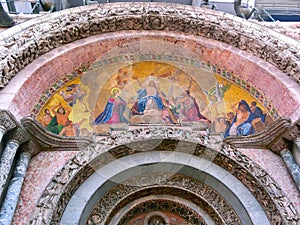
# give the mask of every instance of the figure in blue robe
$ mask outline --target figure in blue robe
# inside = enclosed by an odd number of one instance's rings
[[[138,101],[137,105],[137,109],[139,113],[143,113],[145,109],[147,104],[150,99],[154,100],[155,103],[158,109],[161,110],[163,109],[164,105],[162,100],[160,94],[163,95],[163,94],[156,85],[154,81],[152,80],[150,80],[148,85],[142,89],[139,89],[137,92],[138,96],[137,97]]]
[[[261,121],[261,122],[265,123],[266,117],[266,113],[265,115],[262,111],[257,105],[255,101],[254,101],[252,102],[251,103],[250,108],[252,113],[251,116],[252,116],[252,120],[257,119],[255,118],[259,118]]]
[[[110,98],[105,107],[104,111],[97,116],[93,124],[104,124],[108,122],[111,117],[113,113],[114,104],[113,103],[112,98]]]
[[[125,110],[126,106],[126,102],[119,96],[121,90],[117,88],[113,88],[111,92],[112,92],[112,96],[109,99],[103,111],[96,118],[93,124],[96,125],[108,123],[110,124],[121,123],[127,123],[128,121],[124,116],[123,114]]]
[[[224,137],[225,138],[232,135],[243,136],[250,135],[255,133],[255,130],[253,126],[252,127],[252,122],[255,117],[251,111],[251,110],[248,104],[245,100],[241,100],[238,105],[238,110],[237,108],[235,116],[232,122],[228,128],[225,132]],[[240,118],[244,116],[245,114],[249,114],[248,115],[247,119],[238,124],[235,123],[240,120]]]

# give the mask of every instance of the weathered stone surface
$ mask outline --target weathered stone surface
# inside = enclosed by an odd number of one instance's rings
[[[48,196],[47,198],[52,198],[52,205],[57,207],[45,207],[41,204],[37,207],[33,221],[39,220],[39,214],[47,224],[51,221],[55,224],[59,220],[66,205],[73,193],[84,180],[94,172],[94,169],[113,160],[142,151],[135,148],[126,147],[132,140],[143,141],[170,138],[174,140],[189,141],[186,143],[196,143],[201,144],[199,148],[193,147],[191,154],[211,160],[216,164],[227,170],[243,183],[252,193],[260,203],[267,215],[270,221],[277,223],[283,223],[297,224],[299,220],[298,215],[293,205],[280,188],[266,172],[254,162],[245,155],[227,145],[222,146],[216,141],[211,140],[211,143],[203,141],[199,135],[195,132],[184,131],[177,128],[172,133],[168,129],[146,128],[122,133],[111,137],[95,139],[95,144],[92,144],[67,163],[55,176],[45,191],[55,189],[55,195]],[[179,151],[187,151],[191,148],[182,148],[181,150],[175,149]],[[165,151],[172,151],[172,148],[166,148]],[[128,133],[132,133],[128,139]],[[202,149],[201,145],[207,147]],[[47,194],[40,201],[41,203]]]
[[[298,42],[287,38],[265,27],[253,22],[248,22],[234,16],[215,11],[204,12],[204,9],[185,6],[183,11],[180,6],[169,7],[169,5],[156,3],[150,4],[137,3],[135,4],[122,4],[96,5],[85,7],[62,14],[54,14],[50,17],[45,17],[39,18],[38,23],[34,22],[22,25],[26,28],[15,27],[12,36],[9,30],[3,33],[0,43],[3,51],[7,53],[1,57],[0,66],[0,86],[3,87],[23,68],[39,56],[57,47],[92,35],[125,30],[160,30],[180,32],[202,36],[223,42],[249,52],[262,59],[272,64],[299,83],[300,77],[299,47]]]

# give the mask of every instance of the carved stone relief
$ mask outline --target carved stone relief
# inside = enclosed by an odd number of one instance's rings
[[[7,53],[0,56],[0,88],[6,86],[9,81],[23,68],[39,56],[59,46],[96,34],[126,30],[159,30],[180,32],[202,36],[224,42],[241,49],[247,51],[264,60],[274,65],[280,70],[285,73],[299,83],[300,81],[300,74],[299,47],[296,43],[288,42],[267,28],[251,22],[238,19],[232,15],[228,15],[215,11],[205,11],[201,8],[196,8],[185,6],[185,9],[178,7],[160,3],[148,4],[138,3],[134,5],[123,4],[109,5],[102,4],[85,7],[81,7],[80,10],[73,13],[60,14],[56,17],[46,17],[38,20],[40,22],[30,26],[25,29],[21,29],[12,36],[4,36],[0,41],[1,51]]]
[[[225,199],[209,186],[197,181],[192,178],[177,174],[177,175],[171,175],[158,173],[156,174],[146,175],[132,178],[123,183],[118,185],[113,188],[104,196],[100,200],[92,211],[88,220],[88,224],[92,224],[95,219],[95,215],[99,219],[98,224],[108,224],[112,216],[118,212],[118,204],[123,205],[127,202],[127,203],[139,198],[144,195],[157,193],[160,194],[164,193],[169,195],[181,197],[193,202],[206,211],[217,224],[242,224],[235,211]],[[166,211],[172,212],[187,220],[192,224],[204,224],[203,220],[199,214],[185,206],[185,210],[191,211],[188,213],[183,213],[177,210],[173,211],[173,207],[162,208]],[[127,216],[124,216],[119,224],[124,224],[139,213],[152,211],[146,207],[137,206],[136,210],[131,209]],[[161,205],[158,204],[154,210],[162,210]]]
[[[253,194],[256,198],[261,204],[265,211],[268,215],[270,219],[273,223],[279,223],[280,221],[284,221],[284,223],[292,224],[296,224],[299,222],[299,218],[294,207],[288,198],[287,198],[278,185],[266,172],[255,163],[251,162],[249,158],[239,152],[238,150],[234,149],[228,145],[225,145],[222,151],[223,154],[228,156],[230,155],[231,160],[238,162],[238,166],[234,168],[234,166],[229,166],[231,173],[237,177]],[[227,163],[221,161],[217,164],[223,167],[231,164]],[[291,211],[295,212],[292,217]],[[282,219],[277,216],[281,214]],[[263,190],[258,186],[262,186],[264,190]],[[257,182],[253,182],[253,180],[257,180]]]
[[[17,123],[14,118],[8,111],[4,110],[0,110],[0,131],[2,130],[3,133],[7,133],[6,132],[17,127]]]
[[[138,141],[143,142],[160,139],[165,141],[157,149],[163,149],[163,146],[174,146],[171,142],[182,141],[183,143],[195,143],[198,145],[193,145],[193,150],[189,154],[210,159],[214,163],[220,166],[232,174],[244,184],[252,193],[257,199],[266,213],[270,221],[277,223],[297,224],[299,221],[299,217],[292,204],[279,187],[265,171],[247,157],[228,145],[223,145],[219,142],[198,132],[185,130],[178,128],[168,128],[164,129],[158,128],[140,128],[140,129],[123,132],[105,138],[97,136],[94,137],[94,143],[87,147],[65,165],[54,177],[44,192],[54,193],[50,190],[56,189],[55,194],[43,194],[36,209],[34,220],[42,213],[43,217],[47,224],[58,224],[63,211],[70,198],[76,190],[85,180],[89,176],[94,172],[94,168],[100,167],[112,161],[127,155],[134,154],[144,150],[129,148],[127,145],[135,141],[138,145]],[[48,201],[47,198],[52,198],[52,206],[46,207],[41,203]],[[182,151],[189,152],[185,148],[179,148],[178,151]],[[168,148],[164,151],[175,151],[176,149]]]
[[[15,142],[19,145],[23,143],[28,141],[30,137],[27,132],[24,128],[19,127],[14,131],[12,132],[10,136],[10,140]]]

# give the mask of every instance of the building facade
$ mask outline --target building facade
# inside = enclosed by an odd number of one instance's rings
[[[52,13],[23,23],[1,32],[1,77],[0,84],[1,170],[1,201],[0,224],[104,224],[137,225],[166,224],[299,224],[300,200],[299,139],[300,91],[299,84],[300,70],[299,41],[287,37],[255,21],[250,21],[228,14],[199,7],[162,3],[111,3],[86,6]]]

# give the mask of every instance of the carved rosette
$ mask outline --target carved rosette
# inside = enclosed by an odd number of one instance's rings
[[[300,72],[299,47],[298,42],[290,40],[287,37],[283,38],[277,33],[265,27],[253,22],[243,20],[232,15],[226,14],[216,11],[208,11],[201,8],[186,6],[182,7],[177,5],[170,5],[163,3],[143,3],[130,4],[126,3],[120,4],[103,4],[88,6],[62,14],[54,14],[50,17],[46,16],[42,18],[38,18],[38,22],[31,25],[25,29],[21,29],[12,36],[3,34],[4,38],[0,39],[1,51],[5,53],[0,55],[0,88],[5,86],[15,74],[39,56],[59,46],[93,35],[111,32],[131,30],[148,30],[181,32],[205,37],[223,42],[248,52],[274,65],[280,70],[292,78],[300,84]]]
[[[39,201],[32,224],[39,224],[35,221],[43,221],[47,224],[57,224],[69,200],[79,186],[98,168],[116,159],[143,151],[130,148],[126,146],[133,142],[153,142],[153,140],[166,140],[167,146],[171,146],[170,142],[175,141],[181,141],[184,143],[195,143],[198,145],[193,145],[193,151],[183,150],[186,148],[168,148],[163,151],[182,151],[200,157],[204,157],[228,171],[240,180],[252,193],[257,199],[266,213],[270,221],[277,223],[296,224],[299,222],[299,218],[294,207],[279,187],[265,171],[247,157],[228,145],[221,146],[217,140],[211,140],[203,134],[178,128],[168,128],[164,129],[158,128],[142,128],[140,129],[123,132],[113,136],[102,138],[95,136],[95,144],[92,144],[82,151],[65,165],[55,176],[47,187]]]

